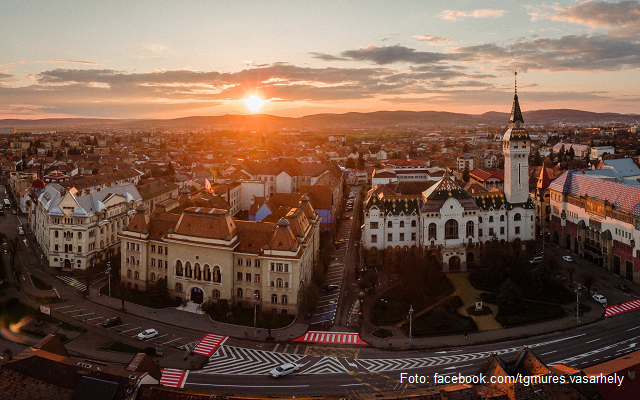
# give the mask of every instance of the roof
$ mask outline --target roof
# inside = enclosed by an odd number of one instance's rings
[[[517,92],[514,97],[512,108],[509,120],[509,128],[503,136],[503,140],[531,140],[527,131],[523,126],[524,125],[524,121],[520,107]],[[516,124],[519,123],[523,125],[519,128]]]
[[[430,200],[446,199],[452,197],[458,199],[464,199],[472,197],[451,179],[448,173],[444,173],[446,174],[439,180],[437,184],[424,191],[422,194],[425,201]]]
[[[139,186],[137,188],[142,198],[145,199],[159,195],[166,192],[170,192],[178,189],[180,187],[174,183],[167,180],[156,180]]]
[[[634,216],[640,217],[640,187],[634,186],[598,179],[585,174],[573,172],[570,169],[561,175],[549,185],[549,189],[576,197],[591,197],[603,201],[607,201],[612,204],[619,210]]]
[[[620,159],[612,159],[603,161],[606,166],[610,167],[616,171],[620,176],[625,177],[637,176],[640,175],[640,168],[634,163],[632,159],[628,158],[624,158]]]
[[[230,240],[236,235],[237,229],[233,220],[228,211],[214,208],[191,207],[184,210],[179,220],[175,229],[175,233],[180,235],[221,240]]]

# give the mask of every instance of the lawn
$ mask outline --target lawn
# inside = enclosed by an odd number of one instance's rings
[[[254,312],[253,308],[235,308],[230,314],[232,315],[222,314],[210,313],[211,317],[214,321],[236,325],[251,327],[254,327]],[[290,315],[276,314],[272,323],[271,328],[276,329],[285,327],[291,324],[295,319],[295,315]],[[263,318],[262,319],[258,311],[257,326],[258,328],[267,329],[267,325]]]
[[[144,353],[145,351],[144,349],[133,346],[117,341],[111,343],[105,347],[100,347],[99,350],[103,350],[124,353],[132,353],[130,354]]]
[[[413,321],[412,332],[413,336],[423,336],[447,334],[477,331],[477,325],[471,318],[458,314],[454,306],[460,303],[459,296],[457,302],[455,301],[457,296],[450,298],[449,304],[452,306],[437,307],[420,316]],[[402,328],[409,334],[409,323],[405,323]]]
[[[421,302],[417,304],[411,304],[406,295],[406,290],[403,285],[396,286],[386,291],[376,300],[371,317],[371,322],[375,324],[391,324],[399,322],[406,318],[411,306],[417,312],[435,303],[444,296],[453,293],[454,289],[448,278],[444,277],[442,283],[437,286],[437,290],[430,295],[423,298]]]
[[[511,315],[506,315],[499,311],[496,320],[501,324],[506,327],[529,324],[542,321],[563,317],[565,314],[564,309],[558,305],[542,303],[530,301],[525,301],[524,309]]]
[[[160,309],[179,306],[175,302],[170,299],[166,299],[165,301],[159,301],[156,299],[152,298],[148,292],[138,291],[131,289],[124,289],[125,298],[125,302],[129,302],[144,306],[149,308]],[[121,295],[118,285],[111,285],[111,297],[120,301]],[[101,295],[108,296],[109,292],[107,284],[100,289]]]
[[[524,297],[529,300],[540,301],[557,304],[566,304],[575,300],[575,295],[561,284],[554,282],[550,283],[542,292],[536,292],[534,286],[529,282],[515,282],[522,290]],[[489,292],[499,293],[502,282],[485,273],[473,273],[469,275],[469,280],[472,286],[476,289]]]
[[[43,291],[50,290],[52,289],[51,285],[50,285],[39,278],[33,275],[31,275],[31,279],[35,288]]]

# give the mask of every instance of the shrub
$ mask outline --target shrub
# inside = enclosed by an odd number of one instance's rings
[[[12,308],[16,306],[20,303],[19,299],[15,297],[12,297],[6,301],[5,306],[7,308]]]

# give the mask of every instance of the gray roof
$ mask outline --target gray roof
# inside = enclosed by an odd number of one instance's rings
[[[604,160],[604,164],[609,167],[615,170],[620,176],[625,177],[640,176],[640,168],[634,163],[632,159],[628,158],[624,158],[622,159],[618,159]]]
[[[125,197],[127,203],[143,200],[141,196],[133,183],[127,182],[106,188],[98,192],[94,192],[83,196],[78,196],[72,193],[69,193],[75,200],[78,206],[74,211],[72,215],[76,217],[86,217],[94,215],[105,209],[104,203],[113,196],[118,195]],[[64,196],[59,193],[64,188],[57,184],[48,184],[45,188],[39,198],[39,201],[50,215],[65,215],[60,208],[59,205]]]

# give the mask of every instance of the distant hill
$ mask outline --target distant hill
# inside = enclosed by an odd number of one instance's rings
[[[458,126],[472,126],[480,124],[497,125],[507,125],[509,113],[489,112],[479,115],[433,111],[379,111],[366,113],[352,112],[341,114],[318,114],[295,118],[274,116],[266,114],[246,115],[199,116],[170,119],[124,119],[78,118],[42,119],[29,120],[15,119],[0,120],[0,127],[15,127],[20,130],[62,130],[137,129],[183,129],[187,130],[212,129],[274,131],[283,129],[302,130],[321,130],[368,129],[421,128],[437,126],[447,127]],[[581,123],[595,124],[615,121],[635,123],[640,119],[639,114],[598,113],[568,109],[524,111],[525,122],[535,124],[553,124],[562,122],[570,124]]]

